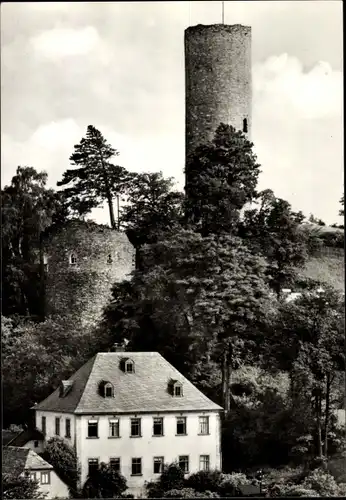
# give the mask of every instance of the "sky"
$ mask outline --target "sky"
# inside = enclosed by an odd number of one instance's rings
[[[1,168],[2,186],[9,184],[18,166],[29,165],[48,172],[48,185],[55,188],[64,171],[70,167],[69,158],[90,124],[94,125],[120,153],[117,162],[131,171],[162,171],[165,177],[175,177],[177,188],[184,189],[185,128],[184,31],[189,25],[221,23],[221,1],[157,1],[153,2],[113,2],[1,3]],[[302,210],[307,217],[312,213],[329,224],[343,221],[338,215],[343,187],[343,105],[342,2],[333,0],[277,1],[257,1],[225,1],[225,23],[252,26],[253,121],[252,140],[262,171],[259,181],[259,189],[272,189],[276,195],[290,202],[294,210]],[[99,208],[91,215],[98,223],[108,223],[108,210]]]

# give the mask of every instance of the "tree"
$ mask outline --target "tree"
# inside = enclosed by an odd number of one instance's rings
[[[242,132],[229,125],[221,124],[216,131],[212,142],[198,147],[187,161],[186,170],[186,212],[187,218],[192,225],[204,235],[223,232],[236,232],[238,222],[241,209],[256,196],[256,189],[260,167],[252,150],[253,145]]]
[[[344,216],[344,196],[343,194],[341,200],[340,198],[340,203],[342,207],[339,211],[339,215],[342,216]]]
[[[316,218],[313,214],[310,214],[309,219],[308,219],[310,223],[316,224],[320,226],[324,226],[326,225],[325,222],[324,222],[320,219]]]
[[[90,124],[87,128],[86,137],[81,139],[80,143],[74,146],[75,151],[70,158],[71,164],[77,168],[69,169],[64,172],[62,180],[57,183],[58,186],[66,186],[72,183],[72,187],[66,187],[63,191],[65,197],[69,204],[70,208],[82,217],[89,213],[94,208],[98,207],[106,200],[108,205],[110,217],[110,224],[113,229],[117,228],[117,224],[115,220],[113,201],[115,196],[119,196],[123,191],[125,185],[129,175],[127,171],[122,167],[111,163],[111,158],[120,155],[118,151],[108,144],[102,133]]]
[[[120,473],[116,471],[108,464],[101,462],[97,470],[92,471],[87,480],[83,488],[83,498],[119,498],[127,488],[127,483],[125,478]]]
[[[197,383],[205,379],[212,361],[221,368],[223,380],[223,399],[225,410],[229,410],[229,392],[228,388],[231,369],[258,350],[261,330],[268,321],[275,300],[265,282],[265,262],[252,253],[239,239],[227,235],[219,238],[212,235],[204,238],[199,234],[188,231],[182,231],[153,245],[146,245],[142,251],[142,269],[136,272],[131,282],[121,286],[125,300],[119,299],[119,286],[115,287],[113,294],[114,300],[105,311],[108,324],[118,342],[122,340],[121,335],[126,335],[133,350],[157,350],[178,369]],[[196,373],[196,366],[202,370]]]
[[[39,485],[38,481],[30,479],[30,477],[26,475],[24,476],[16,476],[12,474],[2,473],[2,487],[3,499],[9,500],[26,499],[31,499],[44,500],[47,495],[39,491]]]
[[[338,379],[337,374],[345,370],[344,337],[344,299],[337,291],[325,285],[320,289],[315,282],[315,286],[302,292],[301,296],[294,301],[282,303],[278,317],[278,323],[271,339],[273,356],[269,363],[272,367],[274,363],[290,372],[292,397],[301,401],[305,398],[307,411],[311,407],[314,417],[314,455],[320,457],[328,455],[328,447],[330,426],[332,414],[331,410],[338,398],[333,397],[333,386]]]
[[[176,230],[181,222],[183,217],[182,208],[183,194],[173,190],[173,178],[164,179],[161,172],[158,173],[145,173],[135,174],[128,184],[126,192],[126,204],[121,211],[120,224],[124,227],[131,242],[137,249],[141,246],[148,243],[155,243],[166,234]]]
[[[63,201],[58,193],[46,188],[47,176],[46,172],[38,172],[32,167],[18,167],[16,174],[12,179],[11,184],[2,190],[2,259],[3,265],[2,288],[2,312],[6,315],[18,314],[23,316],[36,315],[41,315],[42,311],[40,295],[40,275],[39,271],[40,233],[57,218],[64,220],[67,215]]]
[[[57,317],[40,323],[28,322],[16,322],[7,318],[2,318],[2,332],[3,376],[3,395],[6,402],[3,415],[5,425],[13,423],[22,424],[31,422],[31,413],[30,408],[37,402],[48,396],[59,384],[61,380],[67,378],[86,361],[99,350],[98,342],[102,340],[95,331],[87,330],[83,327],[75,324],[73,318],[66,317],[62,318]]]
[[[295,279],[297,266],[302,266],[308,257],[308,249],[311,244],[309,234],[300,228],[305,216],[300,212],[293,212],[289,203],[283,199],[277,198],[271,190],[266,190],[259,193],[257,202],[260,207],[245,211],[243,220],[240,226],[239,235],[244,238],[255,252],[264,255],[269,262],[267,273],[272,287],[279,297],[283,287],[292,285]]]
[[[59,476],[68,486],[71,492],[73,493],[77,491],[80,472],[78,461],[75,449],[69,446],[63,439],[55,437],[50,439],[47,443],[42,457],[55,468],[54,469]]]

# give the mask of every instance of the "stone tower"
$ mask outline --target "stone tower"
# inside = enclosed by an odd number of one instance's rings
[[[203,144],[212,139],[216,129],[221,122],[232,125],[237,129],[242,130],[251,138],[252,115],[251,117],[252,99],[251,68],[251,28],[240,25],[232,25],[217,24],[213,25],[199,25],[187,28],[185,32],[185,46],[186,138],[186,160],[199,144]]]
[[[101,226],[94,223],[74,220],[54,229],[49,230],[44,236],[42,242],[42,251],[45,281],[45,316],[64,315],[74,316],[76,320],[84,325],[94,324],[101,316],[104,308],[111,296],[112,285],[128,277],[135,266],[135,250],[125,234],[114,230],[106,226]]]

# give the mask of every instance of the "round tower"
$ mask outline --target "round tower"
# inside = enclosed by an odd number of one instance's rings
[[[251,28],[240,25],[232,25],[217,24],[213,25],[199,25],[187,28],[185,32],[185,45],[186,137],[186,160],[199,144],[204,144],[213,138],[216,128],[222,123],[229,124],[244,132],[251,138],[252,115],[251,117],[252,99],[251,68]]]
[[[76,320],[86,325],[97,322],[101,315],[111,296],[111,290],[114,283],[127,278],[135,266],[135,250],[125,234],[105,226],[79,221],[72,221],[49,231],[43,238],[43,254],[45,273],[45,316],[66,315],[74,316]]]

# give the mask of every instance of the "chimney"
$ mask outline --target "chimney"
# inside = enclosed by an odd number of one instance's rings
[[[121,343],[114,343],[111,349],[109,350],[112,352],[125,352],[128,344],[130,342],[126,339],[123,339],[125,340]]]

